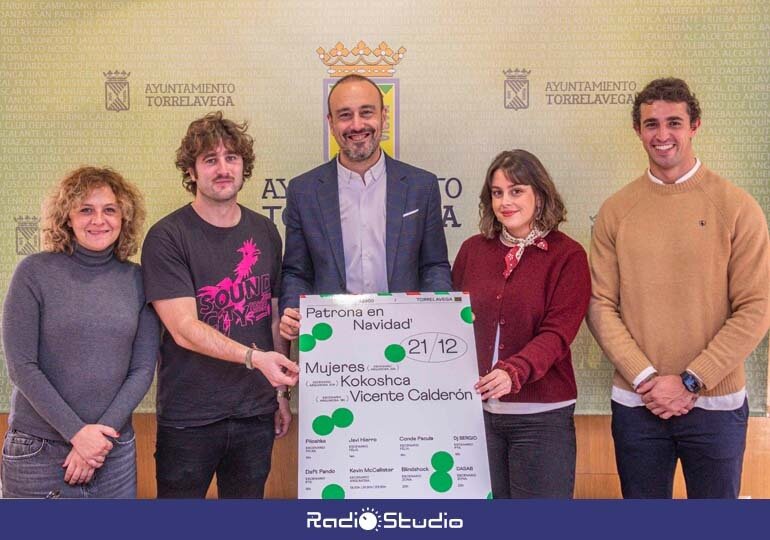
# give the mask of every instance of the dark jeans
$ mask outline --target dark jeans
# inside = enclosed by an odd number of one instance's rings
[[[573,498],[576,461],[576,441],[574,421],[574,404],[560,409],[536,414],[499,414],[484,412],[485,427],[493,497],[497,499],[514,498]]]
[[[737,498],[739,494],[748,420],[748,403],[733,411],[713,411],[695,408],[685,415],[662,420],[643,407],[627,407],[612,401],[612,428],[617,466],[624,498],[671,498],[677,459],[681,459],[688,498]]]
[[[214,474],[216,473],[219,498],[262,498],[271,463],[271,456],[274,438],[274,414],[267,414],[246,418],[229,418],[205,426],[181,428],[158,426],[156,450],[156,477],[158,498],[204,498]]]

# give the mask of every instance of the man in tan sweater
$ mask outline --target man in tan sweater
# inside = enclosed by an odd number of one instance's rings
[[[612,392],[612,429],[623,497],[628,498],[671,498],[676,459],[681,459],[689,498],[738,498],[748,418],[744,362],[767,332],[770,319],[770,245],[765,214],[753,197],[711,171],[696,158],[691,143],[701,124],[699,103],[684,81],[677,79],[658,79],[648,84],[636,97],[633,109],[633,126],[649,158],[648,171],[608,199],[602,206],[594,226],[590,257],[593,289],[588,318],[589,328],[616,369]]]

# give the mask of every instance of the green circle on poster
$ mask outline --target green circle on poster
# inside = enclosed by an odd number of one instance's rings
[[[324,499],[337,499],[337,500],[345,498],[345,491],[340,485],[336,484],[328,484],[322,491],[321,498]]]
[[[341,428],[345,428],[349,426],[353,423],[354,417],[353,412],[346,408],[338,408],[333,412],[332,417],[335,426]]]
[[[460,315],[463,321],[469,324],[473,323],[474,316],[473,314],[470,306],[466,306],[466,307],[462,309]]]
[[[334,422],[330,416],[324,415],[320,415],[313,420],[312,424],[312,428],[315,433],[320,436],[325,436],[329,434],[333,431],[334,427]]]
[[[404,348],[400,345],[396,344],[391,344],[385,348],[384,354],[386,359],[391,362],[396,363],[401,362],[406,356],[406,352]]]
[[[302,334],[299,338],[298,346],[300,352],[309,352],[315,347],[316,343],[316,339],[312,335],[308,334]]]
[[[452,469],[454,462],[453,458],[448,452],[444,451],[439,451],[434,453],[431,459],[431,464],[436,471],[442,472],[446,472]]]
[[[313,327],[312,331],[312,335],[315,339],[320,341],[324,341],[328,339],[332,336],[333,331],[331,326],[327,323],[318,323]]]
[[[430,480],[430,485],[433,490],[438,492],[443,493],[451,489],[453,481],[451,476],[444,472],[436,472],[431,475]]]

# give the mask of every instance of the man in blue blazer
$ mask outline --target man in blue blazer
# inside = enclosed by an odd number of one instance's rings
[[[299,331],[299,296],[303,294],[396,292],[411,291],[451,291],[450,269],[442,220],[440,195],[436,175],[390,158],[381,149],[379,145],[386,117],[381,91],[370,79],[357,75],[347,75],[335,84],[328,97],[328,120],[331,131],[341,150],[337,158],[293,179],[287,189],[285,254],[283,258],[280,331],[284,338],[295,339]]]

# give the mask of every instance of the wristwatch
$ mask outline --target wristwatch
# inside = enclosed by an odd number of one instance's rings
[[[288,400],[292,399],[291,398],[291,392],[288,388],[284,390],[277,390],[276,393],[276,397],[279,398],[284,398]]]
[[[694,394],[698,394],[702,390],[703,386],[700,380],[691,373],[685,370],[680,376],[683,384],[686,389],[690,392]]]

